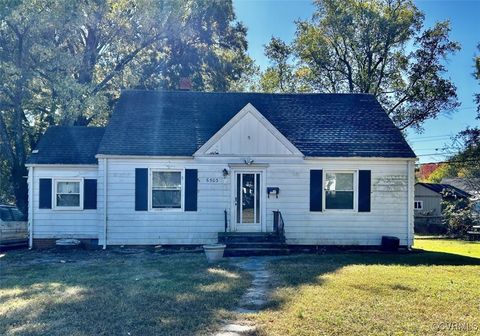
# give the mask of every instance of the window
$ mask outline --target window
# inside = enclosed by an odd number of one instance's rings
[[[325,177],[325,209],[354,209],[354,172],[326,172]]]
[[[62,209],[81,209],[82,205],[82,199],[81,194],[82,192],[81,181],[77,180],[57,180],[55,184],[55,207]]]
[[[151,197],[151,205],[152,209],[182,209],[182,173],[179,171],[152,171],[151,184],[152,188]]]
[[[27,220],[27,216],[21,212],[21,211],[16,208],[12,208],[9,210],[11,210],[13,221],[25,221]]]
[[[2,208],[4,207],[0,208],[0,219],[5,222],[13,221],[13,218],[12,213],[11,213],[9,208]]]
[[[423,208],[423,201],[414,201],[414,209],[417,210],[422,210]]]

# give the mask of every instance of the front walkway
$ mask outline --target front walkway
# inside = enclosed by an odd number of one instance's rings
[[[251,284],[242,297],[236,312],[240,313],[240,318],[234,321],[226,321],[225,323],[215,335],[216,336],[235,336],[248,335],[252,333],[256,330],[256,326],[252,322],[245,318],[242,318],[242,314],[251,314],[256,313],[262,309],[267,304],[271,285],[271,275],[266,267],[267,261],[275,257],[250,257],[241,259],[233,258],[229,260],[235,265],[248,272],[252,278]]]

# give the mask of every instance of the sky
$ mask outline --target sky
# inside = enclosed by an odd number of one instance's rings
[[[457,94],[461,105],[457,111],[446,113],[434,120],[430,120],[425,123],[423,133],[418,133],[412,130],[407,131],[407,140],[411,145],[418,157],[420,163],[444,161],[454,149],[444,149],[452,144],[451,138],[468,126],[480,126],[480,121],[475,119],[476,113],[474,101],[474,93],[480,93],[480,85],[472,76],[474,63],[473,59],[475,55],[480,53],[476,47],[480,42],[480,0],[420,0],[415,2],[419,9],[425,13],[425,27],[432,27],[436,21],[450,20],[452,30],[450,35],[451,39],[460,43],[462,47],[460,51],[449,57],[446,64],[448,71],[445,75],[453,81],[457,88]],[[310,0],[234,0],[234,5],[238,19],[244,23],[248,29],[249,54],[263,70],[269,66],[268,60],[264,55],[264,47],[272,36],[278,37],[287,42],[291,42],[295,34],[295,20],[301,20],[310,19],[315,8]]]

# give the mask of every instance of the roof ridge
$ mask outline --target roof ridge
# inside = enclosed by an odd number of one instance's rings
[[[326,96],[341,95],[345,96],[349,95],[354,96],[369,96],[374,97],[374,95],[370,93],[366,93],[356,92],[352,93],[348,92],[328,93],[322,92],[294,92],[282,93],[260,92],[252,92],[220,91],[209,91],[175,90],[158,90],[136,89],[122,89],[120,94],[132,92],[136,93],[140,92],[151,93],[157,93],[180,94],[196,94],[215,95],[219,94],[228,95],[260,95],[283,96],[309,96],[322,95]]]

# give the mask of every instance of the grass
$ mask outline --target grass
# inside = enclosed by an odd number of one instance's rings
[[[220,322],[231,315],[229,311],[235,306],[249,283],[249,278],[225,263],[214,266],[208,265],[202,254],[162,255],[148,252],[125,254],[98,251],[94,252],[57,253],[47,252],[26,252],[11,251],[4,254],[0,261],[0,335],[199,335],[208,334],[215,330]]]
[[[415,247],[427,250],[421,253],[403,254],[375,254],[371,253],[351,254],[300,255],[272,261],[269,268],[278,281],[270,306],[258,315],[250,317],[260,325],[260,334],[265,335],[446,335],[480,335],[480,243],[465,242],[450,240],[420,240]]]
[[[420,249],[428,251],[442,252],[447,253],[479,258],[480,258],[480,242],[474,242],[458,240],[448,239],[426,239],[416,238],[414,247]]]
[[[0,335],[203,335],[215,333],[222,320],[239,317],[232,312],[250,283],[249,276],[225,262],[213,266],[208,265],[202,254],[161,255],[157,253],[135,250],[125,250],[133,253],[107,252],[103,251],[63,253],[28,251],[10,251],[0,257]],[[322,255],[298,255],[272,259],[268,266],[276,283],[267,309],[247,316],[259,325],[258,335],[480,335],[480,243],[466,242],[444,239],[418,239],[415,244],[416,252],[407,254],[360,253],[329,253]]]

